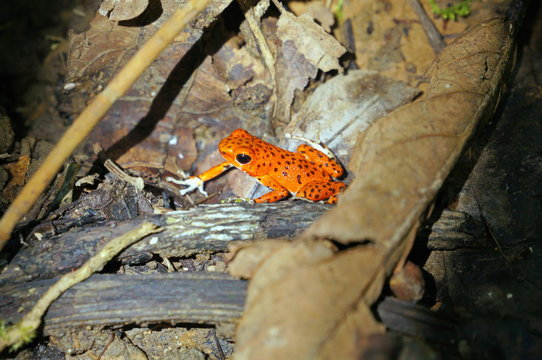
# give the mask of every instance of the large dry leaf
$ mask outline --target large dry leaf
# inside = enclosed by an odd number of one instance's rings
[[[503,77],[510,63],[514,48],[509,24],[499,18],[477,26],[464,34],[442,52],[431,68],[432,81],[427,96],[412,104],[404,106],[372,125],[359,140],[350,167],[357,177],[341,197],[338,205],[323,216],[296,242],[275,252],[259,266],[250,285],[245,314],[238,328],[237,345],[238,358],[290,358],[303,359],[326,358],[355,358],[359,352],[359,337],[382,330],[372,317],[369,307],[380,294],[385,278],[393,269],[414,235],[421,216],[430,204],[477,125],[486,115],[491,115],[498,101]],[[354,246],[345,251],[334,252],[323,238]]]
[[[278,28],[277,33],[278,37],[284,42],[291,40],[295,45],[298,51],[312,64],[325,72],[332,70],[343,71],[337,59],[346,52],[346,49],[332,36],[325,32],[321,26],[315,23],[309,15],[305,14],[299,17],[285,11],[283,11],[277,23]]]
[[[324,354],[340,359],[356,352],[350,339],[355,338],[366,332],[380,332],[384,329],[374,319],[366,307],[352,306],[362,300],[375,301],[380,292],[371,291],[369,295],[366,291],[374,288],[371,284],[382,282],[385,274],[383,270],[375,268],[375,258],[383,255],[375,248],[359,248],[337,253],[329,242],[309,241],[297,241],[289,246],[277,247],[267,244],[273,248],[272,254],[259,268],[249,287],[244,317],[237,331],[236,358],[241,359],[298,359],[303,358],[312,359]],[[340,350],[330,347],[330,344],[340,344]],[[375,274],[373,278],[366,277],[365,273]]]
[[[443,51],[427,73],[432,77],[427,95],[418,101],[403,107],[380,120],[367,130],[354,152],[349,168],[358,176],[340,199],[340,205],[329,212],[308,231],[311,236],[332,237],[341,242],[346,243],[367,239],[392,247],[411,229],[434,197],[478,124],[485,114],[491,115],[497,103],[500,92],[502,78],[513,52],[508,27],[500,18],[482,24],[465,33]]]

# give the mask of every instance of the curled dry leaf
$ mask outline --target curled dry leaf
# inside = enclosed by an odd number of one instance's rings
[[[245,314],[238,328],[236,349],[239,358],[284,358],[310,359],[319,358],[353,358],[361,352],[359,338],[382,330],[372,316],[369,307],[380,294],[384,281],[409,246],[408,240],[413,237],[420,218],[434,197],[479,122],[486,116],[491,115],[498,101],[503,78],[510,64],[514,48],[510,25],[501,19],[495,19],[481,24],[462,35],[442,52],[431,68],[432,81],[427,96],[395,111],[372,125],[358,141],[350,168],[358,176],[339,199],[339,205],[326,213],[294,243],[273,253],[259,268],[250,284]],[[320,239],[330,239],[352,246],[347,251],[337,251]]]
[[[304,89],[310,80],[316,77],[318,69],[325,71],[336,70],[342,72],[342,68],[337,59],[346,51],[334,37],[326,33],[322,27],[314,22],[308,14],[297,17],[282,9],[282,13],[277,23],[277,36],[281,41],[281,45],[277,50],[275,66],[276,79],[277,105],[276,119],[287,123],[290,119],[290,111],[295,91]]]
[[[315,141],[321,141],[333,150],[342,162],[347,162],[350,158],[358,134],[365,129],[376,120],[384,116],[396,108],[413,100],[415,96],[419,95],[420,91],[401,82],[382,76],[375,71],[354,70],[343,76],[337,76],[321,85],[312,93],[292,119],[285,132],[296,136],[300,136]],[[296,146],[291,146],[289,150],[293,150]]]
[[[129,20],[135,18],[143,13],[149,4],[149,0],[105,0],[100,6],[98,12],[102,15],[107,17],[111,20],[116,21]]]
[[[342,68],[337,59],[347,51],[334,37],[324,31],[322,27],[314,22],[314,20],[307,14],[298,17],[283,10],[277,24],[278,28],[277,33],[278,37],[284,42],[291,40],[299,52],[312,64],[325,72],[332,70],[336,70],[342,73]]]

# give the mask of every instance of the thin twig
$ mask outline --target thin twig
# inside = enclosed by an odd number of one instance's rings
[[[110,260],[124,249],[147,235],[159,232],[163,230],[159,228],[155,224],[147,222],[136,228],[108,242],[105,246],[77,270],[61,277],[54,285],[50,287],[29,312],[24,316],[20,322],[8,328],[5,333],[0,334],[0,353],[8,346],[18,347],[29,341],[34,337],[35,331],[41,324],[41,319],[49,307],[51,303],[60,297],[60,295],[74,285],[86,279],[96,272],[101,270]]]
[[[0,222],[0,250],[3,248],[16,224],[30,209],[61,167],[72,153],[98,123],[115,101],[127,91],[143,72],[189,23],[206,7],[210,0],[191,0],[181,8],[176,10],[169,20],[159,29],[110,82],[106,87],[79,116],[67,130],[40,167],[24,187],[5,213]]]
[[[264,35],[260,27],[260,20],[256,14],[254,7],[250,5],[249,0],[237,0],[245,14],[245,18],[247,22],[248,26],[254,37],[262,55],[265,65],[269,72],[273,86],[273,114],[276,110],[276,94],[277,88],[275,66],[275,60]]]
[[[489,233],[490,237],[494,243],[500,255],[503,259],[508,269],[512,272],[514,272],[513,268],[512,263],[508,257],[503,250],[501,245],[494,233],[492,228],[487,220],[484,215],[481,215],[483,221]],[[540,291],[540,286],[528,277],[522,275],[521,271],[517,270],[515,272],[518,279],[524,281],[530,285],[537,290]]]
[[[407,0],[419,19],[423,29],[427,36],[428,40],[434,51],[435,55],[438,55],[446,45],[444,41],[442,36],[431,20],[427,15],[423,7],[418,0]]]
[[[119,179],[135,187],[139,191],[143,190],[144,186],[144,182],[141,177],[137,177],[131,176],[124,171],[120,166],[110,159],[107,159],[104,163],[104,167],[108,170]]]
[[[216,329],[211,329],[217,347],[219,358],[221,360],[227,359],[226,358],[219,340],[217,335],[216,333]]]
[[[273,82],[275,82],[275,60],[259,24],[260,20],[256,15],[254,9],[250,4],[248,0],[237,0],[245,13],[245,17],[249,28],[255,38],[258,45],[262,54],[263,59],[265,64],[269,71]]]

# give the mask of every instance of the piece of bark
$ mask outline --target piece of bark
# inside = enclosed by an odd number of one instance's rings
[[[96,190],[54,211],[31,231],[34,233],[53,233],[57,235],[68,231],[73,228],[96,224],[105,221],[123,221],[132,219],[138,216],[145,216],[153,214],[154,210],[150,201],[145,197],[145,193],[139,190],[123,181],[110,177],[106,177]],[[31,243],[33,239],[31,237],[27,242]]]
[[[222,273],[177,273],[155,274],[143,276],[121,275],[95,275],[65,292],[60,298],[51,305],[44,319],[44,334],[58,329],[83,326],[98,326],[156,323],[160,322],[179,323],[208,324],[233,323],[240,318],[243,309],[247,283]],[[13,323],[17,322],[33,305],[37,300],[56,280],[50,279],[19,285],[6,286],[1,289],[0,306],[3,320]]]
[[[452,250],[460,248],[480,248],[488,245],[485,236],[485,229],[483,223],[477,221],[467,213],[445,209],[440,215],[439,219],[429,228],[423,230],[422,234],[427,237],[427,248],[430,250]]]
[[[445,345],[452,345],[457,339],[458,330],[460,326],[459,318],[451,316],[451,314],[445,315],[406,301],[402,301],[391,297],[386,297],[377,307],[377,312],[383,322],[390,329],[400,333],[418,336]]]
[[[248,241],[281,238],[293,238],[313,223],[315,219],[324,213],[331,206],[297,201],[293,202],[286,201],[273,204],[257,205],[244,203],[204,205],[187,210],[173,211],[166,214],[120,222],[110,222],[95,226],[87,225],[83,228],[65,233],[60,236],[45,234],[41,240],[32,242],[30,247],[22,249],[14,258],[0,276],[0,284],[26,281],[34,279],[45,279],[57,276],[79,267],[93,254],[110,239],[126,232],[145,221],[150,221],[164,228],[163,232],[154,236],[149,240],[142,241],[128,248],[118,256],[118,260],[129,262],[140,257],[144,254],[157,254],[163,258],[174,257],[187,257],[195,254],[225,251],[230,241]]]

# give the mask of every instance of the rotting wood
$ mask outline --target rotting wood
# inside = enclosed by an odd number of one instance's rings
[[[222,273],[199,272],[185,273],[174,273],[139,276],[115,274],[95,274],[85,281],[76,285],[64,293],[57,301],[53,303],[44,319],[43,334],[48,335],[70,328],[85,326],[103,327],[139,324],[143,326],[156,323],[213,325],[234,324],[240,319],[244,306],[247,282]],[[432,313],[420,306],[406,303],[396,299],[388,298],[378,305],[377,310],[387,327],[403,333],[429,338],[442,344],[453,344],[459,323],[455,320],[436,313]],[[23,315],[18,311],[22,307],[31,307],[56,279],[36,281],[20,285],[12,285],[0,288],[0,312],[6,322],[17,322]]]
[[[51,278],[78,268],[108,240],[128,231],[145,221],[150,221],[165,229],[162,233],[156,234],[149,240],[142,241],[126,249],[116,258],[126,263],[144,254],[157,254],[163,258],[176,257],[188,257],[200,253],[208,253],[225,251],[230,241],[248,241],[279,238],[292,238],[304,230],[331,206],[298,201],[290,202],[286,201],[274,204],[256,205],[246,203],[203,205],[187,210],[181,210],[145,218],[140,218],[118,223],[110,222],[65,233],[58,236],[44,234],[43,240],[30,242],[30,247],[20,250],[0,276],[0,285],[10,283]]]
[[[51,305],[44,319],[44,331],[46,335],[55,329],[82,326],[100,326],[155,323],[160,322],[206,324],[233,323],[242,316],[246,291],[246,282],[222,273],[177,273],[144,275],[146,276],[95,274],[86,281],[78,284],[70,289]],[[19,309],[31,307],[56,279],[50,279],[3,287],[0,291],[0,311],[5,321],[14,323],[22,317]]]

